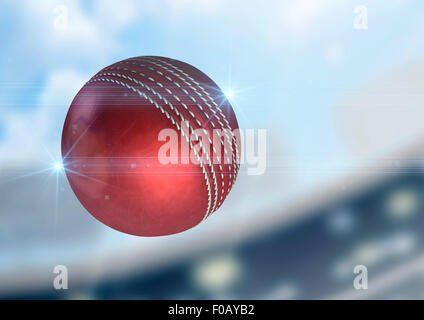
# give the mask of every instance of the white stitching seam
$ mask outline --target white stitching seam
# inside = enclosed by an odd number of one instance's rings
[[[196,141],[199,141],[199,144],[203,151],[203,153],[206,157],[207,162],[211,170],[213,180],[214,188],[214,203],[212,209],[209,213],[214,212],[215,208],[217,204],[218,189],[217,185],[216,176],[213,166],[209,157],[209,153],[206,150],[201,140],[199,140],[197,135],[194,130],[190,124],[173,104],[170,102],[156,91],[146,84],[135,79],[131,77],[117,73],[110,73],[106,72],[104,73],[100,73],[95,76],[96,78],[102,76],[113,76],[123,78],[134,82],[151,92],[168,105],[180,118],[183,123],[187,123],[189,128],[196,138]],[[205,219],[208,215],[204,217]]]
[[[234,165],[233,168],[233,175],[229,172],[229,181],[227,190],[227,194],[229,193],[231,188],[234,183],[238,173],[239,167],[239,162],[238,149],[237,142],[232,132],[228,122],[225,116],[219,107],[201,85],[183,71],[179,69],[175,66],[159,59],[156,59],[152,57],[142,57],[138,58],[132,58],[132,60],[141,61],[153,64],[174,75],[181,80],[191,88],[205,103],[209,108],[210,111],[214,113],[214,115],[221,126],[224,127],[224,124],[221,123],[220,118],[213,109],[213,108],[196,88],[195,88],[182,76],[159,63],[153,61],[147,60],[142,60],[149,58],[158,61],[162,62],[172,67],[177,70],[183,74],[199,87],[209,98],[214,104],[221,115],[226,124],[227,129],[229,130],[232,136],[232,141],[234,142],[237,161],[235,161],[234,154],[232,152],[232,157]],[[173,83],[177,85],[196,103],[195,99],[183,88],[173,81]],[[223,195],[222,193],[220,201],[218,206],[220,206],[223,199]],[[224,134],[228,140],[228,137],[225,129]],[[120,63],[130,63],[130,62],[123,61]],[[199,104],[196,105],[203,111]],[[150,67],[150,70],[154,71],[156,70]],[[223,152],[227,153],[225,147]],[[171,82],[173,80],[168,77]],[[206,113],[206,117],[209,118],[209,117]],[[231,165],[229,165],[230,169],[231,171]],[[213,127],[215,125],[212,123]],[[132,64],[137,65],[133,63]],[[222,173],[222,167],[221,170]]]
[[[151,61],[142,61],[156,65],[169,72],[175,75],[195,91],[198,91],[194,87],[183,78],[168,68],[161,66],[161,65]],[[191,98],[191,100],[195,102],[200,109],[204,112],[204,111],[200,104],[197,103],[194,97],[189,94],[187,90],[181,87],[177,82],[173,81],[170,77],[166,76],[167,79],[172,82],[182,90],[185,94]],[[155,71],[154,67],[150,67],[139,63],[130,62],[126,61],[122,61],[119,63],[131,64],[136,66],[147,67],[150,71]],[[230,178],[228,182],[227,193],[228,194],[231,188],[233,181],[231,181],[232,176],[230,171]],[[222,182],[221,187],[224,188],[224,184],[223,171],[221,164],[219,164],[221,175]],[[219,207],[222,203],[224,194],[222,191],[220,199],[217,206]],[[225,126],[220,122],[219,116],[216,115],[216,116],[221,127]],[[204,113],[206,117],[211,120],[208,114]],[[228,136],[225,130],[224,133],[228,141]],[[235,162],[234,155],[232,152],[233,163]],[[225,147],[223,152],[228,154],[228,153]],[[212,143],[215,155],[217,153]],[[111,69],[114,67],[109,67],[106,69]],[[213,122],[210,121],[213,126],[215,126]],[[217,113],[212,109],[210,110],[215,113]],[[231,164],[228,164],[230,168],[231,171]],[[191,111],[187,111],[193,115]],[[234,167],[234,171],[236,171],[236,167]],[[199,126],[201,124],[198,122]],[[196,92],[198,95],[200,94]],[[204,98],[201,99],[205,100]],[[118,68],[120,67],[115,67]],[[211,109],[210,105],[209,106]]]
[[[211,103],[215,106],[222,117],[224,122],[226,123],[228,129],[232,132],[227,119],[226,118],[225,114],[222,113],[222,111],[220,107],[210,95],[207,90],[204,89],[200,83],[199,83],[189,75],[188,74],[171,63],[163,60],[157,57],[153,57],[145,56],[146,57],[134,58],[132,59],[146,59],[150,61],[149,59],[153,60],[158,61],[169,66],[178,71],[183,75],[185,76],[199,88],[209,99]],[[194,88],[191,86],[194,90],[210,109],[214,114],[215,112],[212,107],[208,104],[206,99]],[[237,143],[235,146],[237,151],[236,156],[238,157]],[[239,165],[238,161],[236,164]],[[166,70],[166,67],[162,67],[165,68]]]
[[[181,104],[187,111],[201,128],[202,132],[208,137],[209,144],[212,146],[213,152],[216,156],[217,161],[220,162],[220,159],[218,158],[216,149],[207,131],[203,128],[201,123],[195,116],[188,108],[186,104],[180,100],[180,98],[167,88],[164,89],[177,100],[181,103]],[[160,82],[156,82],[153,78],[147,76],[143,73],[123,67],[108,67],[103,71],[116,70],[121,70],[133,73],[145,78],[147,78],[151,81],[158,85],[163,86]],[[224,178],[222,165],[219,163],[218,165],[220,170],[221,182],[221,192],[220,199],[217,205],[219,207],[223,201],[225,184],[224,186]],[[202,107],[197,103],[196,103],[199,108],[208,119],[208,115],[204,111]],[[176,86],[179,83],[174,82],[170,77],[165,77],[170,81],[172,81]],[[155,69],[151,71],[155,71],[163,77],[163,73]],[[198,140],[197,136],[195,132],[192,132],[196,135],[196,140]],[[223,152],[227,153],[226,147]],[[187,91],[186,91],[189,96],[193,99],[188,93]],[[145,66],[141,65],[137,64],[140,66]],[[231,165],[230,168],[231,171]]]
[[[196,93],[205,103],[209,108],[216,116],[218,119],[218,121],[223,128],[223,124],[219,121],[219,117],[215,113],[212,107],[202,95],[201,93],[197,91],[194,87],[183,78],[179,75],[168,68],[158,63],[149,60],[158,61],[169,66],[178,71],[185,76],[194,83],[197,87],[203,91],[203,92],[216,107],[223,119],[232,136],[235,147],[235,152],[237,160],[235,163],[234,172],[234,176],[228,188],[228,193],[231,187],[234,183],[237,176],[240,165],[239,162],[238,147],[237,142],[234,136],[227,120],[220,107],[203,87],[196,81],[181,69],[174,65],[161,59],[154,57],[142,57],[138,58],[133,58],[133,60],[137,60],[141,59],[143,61],[148,61],[153,64],[157,65],[171,73],[174,74],[192,88]],[[234,160],[234,153],[233,155],[233,162]],[[231,172],[230,174],[230,180],[231,178]]]
[[[167,111],[163,109],[161,105],[159,104],[148,95],[147,94],[124,82],[112,79],[106,78],[97,78],[97,74],[95,79],[91,79],[88,83],[96,82],[97,81],[110,82],[118,84],[132,90],[149,101],[151,103],[163,113],[165,114],[167,118],[171,120],[171,121],[183,135],[189,144],[191,149],[193,149],[201,167],[203,172],[206,183],[208,194],[208,207],[202,221],[206,219],[210,210],[211,202],[211,190],[208,175],[204,167],[199,155],[197,151],[188,137],[184,133],[182,129],[174,119]]]

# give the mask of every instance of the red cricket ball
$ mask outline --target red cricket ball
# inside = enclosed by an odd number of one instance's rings
[[[66,175],[75,194],[84,207],[97,219],[112,228],[125,233],[142,236],[157,236],[178,233],[193,227],[209,216],[221,206],[236,180],[240,162],[241,148],[237,122],[233,109],[218,86],[206,75],[192,66],[177,60],[154,56],[142,56],[121,61],[103,69],[90,79],[77,94],[70,107],[64,124],[62,136],[62,157]]]

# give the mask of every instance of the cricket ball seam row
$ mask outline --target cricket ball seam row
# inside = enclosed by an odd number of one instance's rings
[[[193,128],[190,124],[190,122],[185,119],[183,115],[176,106],[175,106],[158,92],[146,84],[132,77],[117,73],[99,73],[94,77],[105,76],[113,76],[126,79],[136,83],[149,91],[160,99],[171,108],[182,121],[187,124],[190,134],[190,130],[194,134],[195,138],[194,140],[199,142],[200,147],[203,151],[203,153],[206,157],[207,163],[211,169],[211,174],[213,179],[214,189],[214,203],[211,211],[209,212],[214,212],[217,204],[218,194],[218,189],[215,170],[213,165],[210,159],[209,154],[206,150],[201,140],[196,133]],[[192,114],[193,118],[196,120],[195,116],[196,115]],[[156,82],[158,85],[163,86],[157,82]]]
[[[190,76],[186,73],[174,65],[165,61],[151,57],[144,57],[140,58],[132,58],[132,60],[139,60],[153,64],[174,75],[181,80],[191,88],[199,97],[206,105],[216,118],[221,127],[225,126],[230,130],[232,137],[234,137],[230,127],[229,123],[226,118],[225,114],[223,114],[219,106],[204,88]],[[202,90],[209,99],[216,107],[226,125],[221,122],[221,119],[214,109],[202,95],[188,80],[189,80],[200,89]],[[167,65],[173,68],[181,74],[179,74],[165,66],[159,63],[160,62]],[[234,159],[233,162],[237,163]],[[238,154],[236,151],[236,157]],[[186,78],[182,77],[185,76]]]
[[[181,101],[179,97],[173,93],[170,89],[164,87],[162,83],[148,76],[143,73],[123,67],[115,67],[111,66],[104,69],[104,71],[115,70],[121,70],[135,74],[148,79],[163,88],[179,102],[193,118],[201,128],[202,132],[207,136],[210,146],[211,144],[214,154],[219,162],[220,160],[218,157],[216,149],[210,137],[208,132],[203,128],[201,123],[189,109],[185,103]],[[221,182],[221,192],[220,199],[216,207],[218,207],[221,205],[224,198],[225,182],[222,165],[219,163],[218,165],[220,170]],[[205,112],[201,107],[188,92],[184,90],[187,95],[195,102],[207,119],[209,119],[208,115]],[[172,82],[179,87],[180,87],[178,83],[172,81],[172,79],[167,79]],[[160,71],[157,70],[155,71],[164,76]],[[104,73],[110,76],[110,74],[114,75],[114,73]],[[224,152],[228,154],[226,148],[224,148]],[[228,187],[230,187],[230,181],[228,181]],[[137,65],[147,67],[147,66],[139,64]],[[229,169],[232,170],[231,165],[229,165]],[[197,135],[194,131],[195,136],[197,137]],[[201,149],[205,152],[204,148]],[[195,139],[198,141],[198,138]]]
[[[148,60],[149,57],[145,57],[141,58],[132,58],[136,60],[140,59],[145,62],[146,60],[153,64],[158,66],[170,73],[176,76],[191,88],[203,101],[209,109],[214,115],[217,119],[219,124],[224,127],[220,120],[219,115],[217,115],[213,108],[197,89],[192,86],[187,80],[189,79],[201,90],[202,90],[209,99],[216,107],[223,119],[232,136],[232,140],[235,144],[235,150],[237,162],[234,157],[234,153],[232,153],[232,161],[234,162],[233,171],[233,176],[230,172],[229,177],[229,182],[227,190],[227,194],[229,193],[234,183],[237,176],[237,172],[239,168],[237,163],[238,159],[238,150],[237,143],[232,132],[228,122],[225,116],[222,112],[218,105],[209,94],[202,86],[186,73],[177,67],[170,63],[152,57],[151,59],[157,61],[161,62],[168,65],[176,70],[182,74],[180,75],[159,63],[152,61]],[[228,139],[226,132],[224,131],[225,136]],[[182,77],[183,74],[187,78]],[[187,90],[183,89],[185,92]],[[220,198],[220,202],[222,201]]]
[[[170,77],[163,74],[161,71],[157,70],[150,66],[146,66],[141,64],[137,64],[140,66],[144,66],[153,71],[164,77],[180,88],[196,105],[205,115],[210,123],[215,129],[215,125],[213,121],[213,117],[215,116],[221,128],[225,125],[222,123],[220,118],[207,102],[189,82],[185,79],[179,75],[168,68],[158,63],[151,61],[147,61],[143,58],[142,61],[157,66],[165,71],[174,75],[177,77],[190,87],[205,103],[209,107],[209,111],[213,112],[212,118],[205,112],[203,108],[192,95],[190,95],[186,89],[181,87],[179,84]],[[228,140],[228,135],[224,132],[224,133]],[[232,155],[234,161],[235,161],[233,153]],[[140,58],[132,58],[136,60]],[[226,150],[223,151],[227,154]],[[231,130],[228,126],[226,127]]]
[[[207,101],[203,97],[185,78],[166,67],[158,63],[151,61],[141,60],[142,62],[146,62],[155,65],[169,73],[173,74],[179,79],[189,86],[203,101]],[[228,183],[227,190],[227,195],[229,193],[233,184],[234,184],[236,175],[238,170],[236,160],[232,151],[232,161],[236,164],[232,167],[229,163],[230,170]],[[171,81],[183,91],[186,95],[190,97],[192,101],[196,103],[199,108],[206,115],[207,119],[212,120],[204,111],[200,104],[198,104],[194,97],[188,93],[188,91],[180,86],[177,82],[173,81],[170,77],[165,76],[167,80]],[[137,63],[126,61],[121,61],[120,64],[131,64],[137,66],[148,67],[151,71],[160,72],[154,69],[154,68]],[[217,119],[221,127],[225,125],[221,122],[219,117],[210,105],[206,102],[209,109]],[[224,199],[224,193],[222,193],[219,201],[218,206],[219,207]],[[231,128],[227,125],[228,130],[230,131],[231,135],[233,135]],[[224,134],[228,140],[229,139],[225,129]],[[139,61],[140,58],[131,58],[134,60]],[[224,152],[227,153],[226,149],[224,147]],[[222,173],[222,168],[220,165],[220,169]],[[233,175],[231,174],[231,170],[233,171]],[[236,147],[236,154],[237,152],[237,144]],[[213,122],[210,123],[214,126]],[[231,141],[235,141],[232,138]],[[154,79],[151,80],[154,81]],[[225,115],[222,116],[225,117]]]
[[[178,101],[197,123],[204,134],[207,138],[210,145],[212,146],[214,154],[219,162],[221,160],[218,158],[216,149],[210,137],[208,132],[203,128],[201,123],[189,109],[185,103],[181,101],[179,97],[173,93],[170,89],[166,88],[161,82],[157,81],[151,77],[148,76],[143,73],[123,67],[124,68],[118,67],[108,67],[104,69],[108,71],[111,70],[121,70],[133,73],[142,77],[148,79],[167,91],[171,95]],[[221,182],[221,192],[219,201],[214,208],[219,207],[224,199],[225,181],[223,173],[223,169],[221,164],[218,164],[220,170]],[[198,103],[197,105],[200,109],[207,119],[209,119],[208,116]],[[185,90],[184,90],[187,95],[194,101],[195,101],[193,97]],[[193,132],[196,138],[195,140],[197,141],[199,140],[196,132]],[[141,64],[136,64],[139,66],[149,67]],[[223,152],[228,153],[225,147]],[[178,83],[172,82],[179,87]],[[203,146],[202,150],[205,152],[205,148]],[[159,70],[155,71],[161,74]],[[148,69],[153,69],[152,67]],[[231,171],[231,165],[230,168]]]
[[[184,132],[175,119],[159,104],[154,100],[147,94],[132,86],[124,82],[108,78],[94,78],[87,82],[87,84],[98,81],[107,82],[112,82],[127,88],[137,93],[146,99],[162,112],[177,128],[182,134],[186,140],[189,144],[191,149],[193,149],[201,167],[203,172],[206,183],[208,194],[208,207],[202,221],[207,218],[210,209],[211,201],[211,191],[209,179],[208,175],[205,169],[198,153],[196,149],[194,148],[192,143],[188,137],[184,133]]]
[[[200,90],[202,90],[209,99],[216,107],[216,108],[221,115],[224,121],[232,136],[232,140],[235,145],[235,151],[237,162],[234,158],[234,153],[232,153],[232,157],[234,164],[233,176],[230,172],[230,183],[226,192],[229,193],[231,188],[235,181],[239,167],[239,159],[237,142],[234,136],[228,121],[219,106],[209,94],[202,86],[186,73],[177,67],[170,63],[166,62],[162,60],[151,57],[144,57],[142,58],[132,58],[132,60],[140,60],[144,62],[149,62],[159,67],[176,76],[191,88],[205,103],[209,108],[210,111],[214,114],[217,119],[219,124],[224,128],[224,124],[221,123],[219,117],[214,109],[207,101],[197,89],[189,82],[186,80],[188,79],[192,81]],[[181,75],[166,67],[159,63],[155,62],[158,61],[168,65],[176,70],[181,73]],[[225,130],[224,133],[228,139]],[[148,58],[152,59],[153,61],[148,60]],[[183,74],[187,79],[182,76]]]
[[[155,72],[164,77],[178,87],[191,99],[207,118],[207,123],[211,123],[212,127],[216,127],[213,121],[214,116],[217,120],[220,128],[224,128],[225,126],[221,121],[220,117],[216,113],[199,92],[182,76],[159,63],[141,58],[134,58],[131,60],[135,60],[139,61],[139,59],[143,62],[156,66],[160,68],[169,74],[175,75],[179,79],[182,81],[202,99],[208,107],[208,110],[212,113],[211,117],[206,113],[201,105],[185,88],[181,87],[179,83],[175,81],[168,75],[163,74],[162,72],[152,67],[141,64],[132,63],[138,66],[143,66],[154,72]],[[227,194],[229,193],[234,182],[234,178],[236,175],[237,168],[236,164],[232,166],[229,162],[229,177],[227,185]],[[224,192],[222,192],[217,207],[220,207],[224,199]],[[232,149],[231,154],[233,163],[236,163],[233,150]],[[225,129],[224,134],[227,140],[230,140]],[[224,148],[224,152],[226,155],[228,161],[228,153],[226,148]],[[233,137],[233,134],[230,127],[227,124],[227,127]],[[222,167],[220,163],[219,166],[221,173],[222,178]],[[224,181],[222,181],[222,188],[225,189]],[[217,153],[215,148],[212,143],[214,153]],[[233,174],[230,172],[233,171]]]
[[[156,57],[144,57],[141,59],[148,60],[152,60],[159,61],[173,68],[178,71],[183,75],[187,77],[190,80],[208,97],[212,104],[214,104],[226,124],[228,129],[232,132],[231,128],[225,114],[223,114],[221,109],[219,105],[215,102],[214,98],[210,96],[210,94],[204,89],[202,85],[185,72],[176,66],[169,62],[168,62]],[[232,134],[233,138],[235,145],[237,161],[236,164],[239,169],[239,160],[238,147],[234,135]],[[211,110],[211,111],[215,113],[213,109],[207,102],[197,90],[194,90],[205,103]]]

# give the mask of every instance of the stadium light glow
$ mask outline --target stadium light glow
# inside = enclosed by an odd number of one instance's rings
[[[63,168],[63,164],[61,162],[58,162],[54,163],[54,169],[58,171],[62,170]]]
[[[227,90],[226,92],[225,90],[225,96],[228,98],[226,99],[230,99],[233,95],[233,92],[231,90]]]

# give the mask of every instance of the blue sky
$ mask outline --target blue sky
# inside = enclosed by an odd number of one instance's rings
[[[35,210],[24,216],[34,218],[27,221],[18,214],[21,207],[0,195],[0,201],[10,211],[3,215],[14,223],[2,225],[13,233],[23,234],[33,227],[45,239],[56,214],[64,229],[69,230],[69,222],[75,223],[77,235],[81,226],[89,226],[98,231],[100,240],[91,247],[84,246],[91,253],[123,248],[120,239],[145,246],[139,256],[167,248],[171,251],[178,247],[190,248],[194,234],[209,242],[211,231],[216,230],[219,235],[231,225],[249,227],[248,217],[260,216],[264,222],[266,213],[280,212],[284,201],[296,192],[303,193],[312,185],[321,191],[334,179],[362,169],[361,165],[375,158],[385,159],[388,151],[406,146],[412,141],[424,137],[423,117],[424,95],[424,2],[400,0],[290,0],[249,1],[233,0],[157,0],[147,1],[125,0],[114,1],[104,0],[87,1],[67,0],[0,0],[0,177],[9,177],[51,167],[53,161],[60,159],[60,141],[63,122],[72,99],[84,83],[102,68],[119,60],[142,55],[161,55],[185,61],[204,71],[224,90],[231,89],[235,92],[231,101],[242,128],[264,128],[268,130],[268,165],[264,176],[246,176],[242,171],[230,195],[217,215],[197,228],[171,238],[138,239],[104,228],[81,208],[63,176],[57,185],[53,174],[46,178],[46,186],[29,185],[31,180],[20,180],[31,197],[19,196],[18,204]],[[368,7],[368,30],[357,30],[353,28],[354,10],[359,4]],[[60,256],[69,252],[58,245],[57,250],[48,242],[45,255],[28,247],[33,254],[21,254],[30,259]],[[47,192],[60,186],[60,199],[55,199]],[[10,260],[4,260],[0,266],[10,267]],[[13,247],[8,251],[21,257]],[[82,250],[74,253],[81,259]],[[66,201],[74,199],[72,207]],[[44,203],[32,203],[33,199]]]
[[[23,164],[47,161],[44,148],[58,158],[61,128],[68,107],[73,97],[85,81],[103,67],[121,59],[142,55],[162,55],[186,61],[203,70],[224,89],[230,88],[236,93],[232,101],[242,128],[267,128],[275,143],[270,150],[270,156],[286,152],[293,161],[310,166],[323,166],[326,160],[339,161],[342,165],[363,161],[350,148],[344,139],[337,116],[340,101],[347,100],[351,91],[359,92],[394,68],[402,68],[411,61],[421,58],[423,51],[422,39],[423,31],[422,15],[423,3],[416,1],[337,1],[317,0],[250,2],[213,0],[113,1],[1,1],[0,16],[3,27],[0,31],[2,47],[0,51],[0,153],[2,162]],[[354,10],[357,5],[367,5],[369,29],[360,31],[353,28]]]

